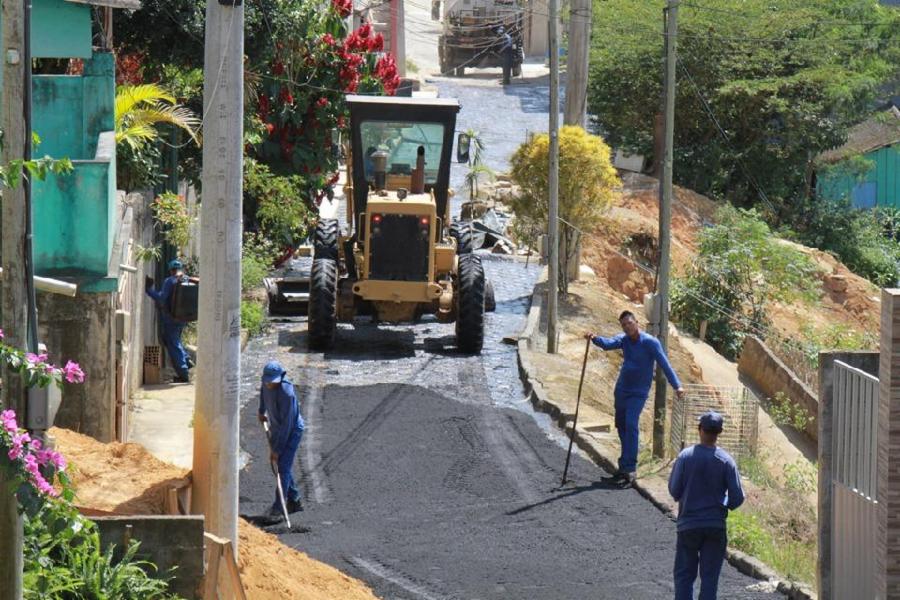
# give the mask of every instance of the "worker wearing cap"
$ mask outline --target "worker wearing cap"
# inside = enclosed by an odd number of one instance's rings
[[[700,416],[698,428],[700,443],[681,451],[675,463],[669,479],[669,492],[679,504],[677,523],[677,543],[674,567],[675,600],[692,600],[695,580],[699,571],[701,583],[699,600],[714,600],[717,595],[717,585],[727,546],[726,519],[729,511],[738,508],[745,500],[736,463],[729,453],[717,446],[717,439],[723,428],[723,416],[715,411],[710,411]]]
[[[160,312],[163,328],[163,342],[172,361],[176,374],[175,381],[183,383],[189,382],[189,378],[187,356],[181,341],[183,331],[186,324],[175,319],[172,315],[172,304],[175,287],[184,276],[182,262],[176,259],[169,262],[168,266],[170,275],[164,281],[161,289],[157,291],[153,287],[153,280],[148,277],[146,281],[145,290],[148,296],[155,300]]]
[[[304,430],[304,422],[292,382],[286,376],[286,371],[278,361],[270,361],[263,369],[258,412],[259,422],[268,422],[269,430],[270,460],[276,463],[288,512],[302,511],[301,495],[295,484],[292,473],[294,461]],[[276,489],[276,498],[269,516],[281,516],[281,508]]]
[[[624,333],[608,338],[589,333],[584,336],[605,351],[622,349],[624,359],[614,391],[615,424],[621,444],[621,454],[618,461],[618,470],[610,480],[616,484],[630,485],[635,479],[639,446],[639,421],[652,384],[656,362],[661,367],[667,379],[680,398],[684,393],[681,383],[673,369],[658,339],[651,335],[641,331],[634,314],[626,310],[620,314],[619,321]]]

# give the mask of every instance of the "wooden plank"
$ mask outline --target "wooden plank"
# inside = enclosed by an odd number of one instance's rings
[[[167,490],[166,499],[166,510],[167,514],[172,515],[180,515],[181,513],[179,509],[178,497],[178,493],[176,487],[171,487]]]
[[[206,533],[204,534],[207,557],[206,571],[204,576],[203,597],[204,600],[217,600],[218,577],[220,562],[220,558],[222,554],[223,545],[220,538],[217,538],[211,534]]]
[[[235,598],[239,600],[248,600],[241,581],[233,547],[229,540],[223,549],[226,565],[230,578]]]

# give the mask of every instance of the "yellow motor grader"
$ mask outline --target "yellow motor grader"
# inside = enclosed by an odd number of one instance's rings
[[[323,350],[333,346],[338,321],[349,321],[360,315],[370,315],[376,322],[393,323],[411,322],[426,314],[434,314],[440,322],[456,322],[457,347],[464,353],[479,353],[483,347],[485,303],[493,305],[492,290],[486,282],[481,258],[473,252],[469,224],[449,222],[449,179],[458,101],[449,99],[348,96],[350,128],[347,199],[347,231],[342,231],[337,219],[320,219],[314,234],[314,256],[309,284],[308,331],[310,348]]]

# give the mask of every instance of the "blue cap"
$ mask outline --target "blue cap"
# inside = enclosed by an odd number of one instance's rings
[[[168,269],[171,271],[172,270],[179,270],[183,269],[183,265],[181,261],[180,261],[176,259],[175,260],[171,260],[168,265]]]
[[[718,433],[722,432],[724,419],[720,413],[713,411],[709,411],[699,416],[699,426],[705,431],[713,433]]]
[[[276,383],[280,382],[286,371],[278,361],[270,361],[263,369],[262,379],[263,383]]]

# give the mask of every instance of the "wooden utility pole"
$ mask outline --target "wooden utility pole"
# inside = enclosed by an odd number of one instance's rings
[[[559,172],[559,65],[557,0],[549,0],[550,101],[549,112],[549,175],[548,179],[549,205],[548,226],[549,260],[547,350],[551,355],[557,352],[558,296],[559,262],[558,176]]]
[[[27,295],[25,261],[26,203],[24,185],[19,185],[14,189],[2,189],[2,265],[4,276],[2,284],[2,327],[6,343],[17,348],[26,348],[28,338],[27,311]],[[11,161],[24,159],[26,134],[24,114],[25,44],[25,1],[9,0],[2,3],[3,69],[2,115],[3,144],[2,163],[7,166]],[[17,498],[3,485],[0,495],[0,590],[0,600],[21,600],[23,593],[23,523],[17,511]],[[18,423],[24,425],[26,408],[25,389],[19,376],[4,367],[2,393],[3,406],[16,411]],[[0,475],[0,484],[5,484],[5,476]]]
[[[231,541],[233,550],[237,552],[240,350],[240,284],[242,237],[243,34],[244,16],[240,0],[211,0],[207,3],[204,70],[203,146],[200,265],[201,281],[198,332],[198,353],[194,429],[193,476],[193,511],[205,514],[207,531]]]
[[[662,164],[662,176],[659,187],[659,253],[657,297],[659,316],[659,340],[665,352],[667,348],[671,233],[671,208],[673,189],[673,157],[677,44],[677,28],[678,0],[669,0],[665,13],[665,83],[664,100],[665,104],[664,131],[664,148]],[[657,366],[654,404],[653,453],[655,457],[664,458],[666,449],[665,437],[667,382],[661,368]]]
[[[569,45],[567,57],[565,106],[564,111],[564,125],[576,125],[584,128],[586,123],[586,98],[588,78],[590,40],[592,17],[592,0],[571,0],[571,13],[569,23]]]

